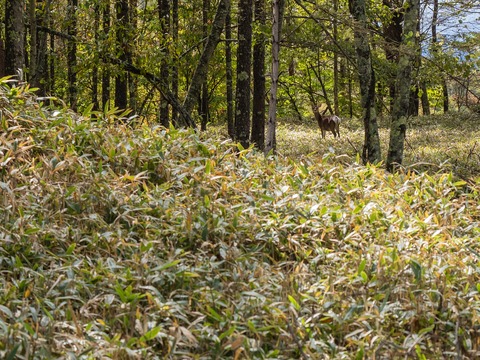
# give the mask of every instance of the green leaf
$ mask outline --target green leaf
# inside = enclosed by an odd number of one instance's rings
[[[142,341],[146,342],[154,339],[159,333],[162,328],[161,326],[157,326],[153,328],[145,333],[140,339]]]
[[[416,282],[418,283],[421,281],[422,277],[422,266],[416,261],[412,259],[410,261],[410,266],[414,274]]]
[[[294,307],[298,312],[301,308],[298,302],[290,295],[288,295],[288,299],[289,301]]]
[[[208,306],[207,305],[207,309],[210,316],[211,317],[215,320],[219,322],[221,322],[223,319],[223,317],[215,311],[212,307]]]
[[[359,350],[357,352],[355,358],[355,360],[362,360],[364,357],[364,348],[362,345]]]
[[[432,324],[432,325],[426,328],[420,330],[418,333],[419,336],[429,332],[433,331],[434,327],[435,329],[435,324]]]

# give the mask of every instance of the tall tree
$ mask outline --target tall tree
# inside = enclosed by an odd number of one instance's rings
[[[183,105],[185,113],[191,114],[195,102],[200,94],[201,86],[207,76],[207,72],[209,61],[220,39],[220,36],[224,28],[226,17],[230,10],[230,0],[220,0],[217,9],[208,38],[207,38],[206,43],[195,70],[186,96]],[[184,124],[190,126],[195,125],[185,123],[185,119],[183,119]]]
[[[67,30],[69,37],[67,45],[67,61],[68,83],[68,91],[69,103],[72,110],[77,111],[77,100],[78,95],[77,86],[77,43],[76,39],[77,27],[77,14],[78,0],[68,0],[67,14],[68,20],[68,30]]]
[[[29,4],[28,8],[29,12],[28,17],[29,17],[30,43],[29,70],[29,81],[32,86],[38,88],[37,94],[41,95],[45,95],[45,88],[47,80],[47,33],[44,31],[38,31],[48,23],[48,19],[50,8],[51,0],[44,1],[42,0],[29,0]]]
[[[100,32],[99,33],[100,25],[100,17],[101,13],[100,9],[100,5],[97,1],[94,5],[94,13],[95,11],[94,20],[94,27],[95,53],[93,54],[94,58],[94,62],[95,66],[92,69],[92,102],[94,111],[98,111],[100,107],[98,98],[99,72],[98,68],[99,62],[99,54]]]
[[[201,118],[201,130],[204,131],[206,130],[209,119],[209,112],[208,99],[209,95],[208,90],[208,76],[206,76],[202,85],[202,89],[200,94],[199,103],[199,111]],[[203,38],[206,39],[208,35],[208,20],[209,22],[208,16],[210,4],[210,0],[203,0],[202,11],[202,30]]]
[[[24,19],[25,0],[6,0],[5,13],[5,71],[7,75],[16,75],[18,70],[23,72],[25,68],[25,55],[24,51],[25,47],[24,38],[25,40]]]
[[[134,52],[136,40],[135,35],[137,31],[137,6],[138,8],[137,0],[129,0],[129,16],[128,14],[129,22],[129,45],[127,55],[127,61],[133,64],[135,56],[133,52]],[[128,84],[127,84],[129,95],[129,106],[135,113],[137,110],[137,86],[136,77],[129,73],[128,76]]]
[[[111,85],[111,79],[109,67],[106,63],[102,70],[102,106],[104,110],[107,107],[110,101]],[[103,21],[103,37],[106,44],[109,35],[110,29],[110,17],[111,13],[110,8],[110,0],[104,0],[103,5],[102,13]]]
[[[266,15],[265,0],[255,0],[255,7],[254,11],[256,27],[257,28],[253,50],[253,93],[252,116],[252,125],[251,140],[260,150],[264,150],[265,140],[265,115],[266,111],[265,94],[266,85],[265,82],[265,44],[266,38],[264,30],[266,23]]]
[[[339,58],[338,51],[336,48],[333,53],[333,74],[334,78],[333,85],[333,90],[334,114],[339,115],[339,72],[338,68]],[[335,13],[333,20],[333,36],[335,43],[338,43],[338,18],[337,20],[338,12],[338,0],[333,0],[333,9]]]
[[[269,107],[266,138],[264,150],[267,154],[272,151],[276,151],[276,124],[277,98],[277,94],[279,75],[279,62],[280,42],[280,38],[284,12],[285,0],[274,0],[272,8],[272,57],[271,78],[271,82],[269,102]]]
[[[390,99],[390,105],[393,106],[393,100],[395,97],[395,74],[394,70],[398,62],[399,56],[399,48],[402,38],[402,32],[403,28],[402,26],[404,18],[403,5],[403,0],[383,0],[383,4],[388,10],[388,15],[383,28],[383,36],[385,40],[385,44],[384,46],[386,59],[390,64],[391,73],[387,74]]]
[[[129,43],[129,7],[128,0],[116,0],[116,27],[117,53],[120,61],[127,62],[130,44]],[[115,106],[120,109],[124,109],[128,107],[127,98],[128,85],[127,76],[122,70],[115,76]]]
[[[433,0],[432,24],[431,30],[432,32],[432,43],[433,51],[434,55],[438,54],[438,46],[437,27],[439,11],[439,4],[438,0]],[[444,75],[442,74],[441,80],[443,100],[443,109],[444,113],[449,112],[449,97],[447,83]]]
[[[376,112],[375,95],[375,75],[372,63],[371,48],[370,50],[368,24],[366,14],[366,0],[350,0],[349,3],[351,13],[356,22],[354,29],[355,48],[357,55],[357,63],[361,97],[362,115],[364,126],[364,142],[362,158],[364,163],[375,163],[381,161],[381,153]]]
[[[158,0],[159,15],[162,33],[162,58],[160,62],[160,73],[162,78],[166,84],[170,84],[169,57],[169,48],[170,26],[170,0]],[[168,127],[170,122],[169,115],[169,104],[165,99],[162,94],[160,100],[160,105],[159,118],[160,122],[163,126]]]
[[[253,0],[238,0],[238,6],[239,10],[238,15],[238,36],[237,59],[237,70],[235,112],[235,132],[236,138],[244,148],[248,148],[250,141],[250,91],[251,69],[252,39],[252,24]]]
[[[398,166],[402,164],[406,131],[406,121],[408,113],[410,94],[412,79],[412,70],[416,52],[417,39],[416,32],[419,19],[419,0],[406,0],[405,6],[404,25],[402,40],[396,80],[395,95],[393,105],[392,118],[389,147],[386,166],[389,171],[394,171]]]
[[[38,33],[37,28],[37,17],[36,13],[37,7],[37,0],[29,0],[28,8],[29,12],[28,16],[30,25],[30,53],[29,74],[30,76],[29,81],[34,87],[38,87],[38,82],[36,78],[37,56],[37,45],[38,47],[37,37]]]
[[[179,15],[178,0],[172,0],[172,38],[173,44],[177,44],[179,37]],[[175,52],[173,62],[171,69],[171,80],[172,94],[178,99],[179,83],[179,79],[177,63],[176,59],[177,55]],[[172,107],[172,121],[175,127],[179,125],[178,118],[178,111]]]
[[[226,113],[227,119],[227,126],[228,134],[234,141],[235,139],[234,116],[233,111],[234,107],[233,92],[233,81],[232,60],[231,39],[232,41],[231,21],[230,10],[227,14],[225,22],[225,57],[226,79],[226,93],[227,109]]]

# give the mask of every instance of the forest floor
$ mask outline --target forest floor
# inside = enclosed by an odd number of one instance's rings
[[[480,354],[480,178],[478,174],[478,119],[466,115],[420,118],[411,123],[407,135],[406,170],[393,175],[376,166],[362,166],[356,154],[362,143],[361,124],[347,121],[341,129],[342,139],[322,138],[313,124],[279,123],[279,157],[266,157],[251,149],[241,150],[214,128],[204,134],[149,125],[127,126],[112,113],[91,120],[90,114],[78,115],[64,108],[52,108],[36,102],[28,88],[10,88],[0,83],[0,357],[7,359],[396,359],[478,358]],[[387,144],[387,131],[382,127],[382,143]]]
[[[404,163],[405,170],[436,172],[452,172],[459,177],[468,178],[480,175],[480,115],[467,112],[459,113],[454,112],[447,114],[415,117],[409,119],[405,144]],[[355,162],[357,154],[361,154],[364,140],[363,124],[358,119],[344,119],[341,125],[341,139],[334,139],[332,132],[327,133],[326,139],[322,140],[320,131],[314,120],[301,124],[296,120],[280,120],[278,146],[280,154],[293,158],[314,154],[324,154],[328,152],[349,157],[351,162]],[[388,119],[379,119],[379,132],[383,158],[386,159],[389,140],[389,123]]]

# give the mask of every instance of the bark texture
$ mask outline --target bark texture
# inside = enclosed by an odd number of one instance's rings
[[[354,30],[355,47],[357,55],[357,62],[361,96],[362,114],[365,136],[362,157],[364,163],[375,163],[381,161],[381,153],[376,112],[375,95],[375,75],[372,63],[371,52],[369,42],[367,18],[366,17],[366,4],[365,0],[350,0],[350,10],[356,22]]]
[[[251,140],[259,150],[264,150],[265,140],[265,117],[266,113],[265,92],[266,87],[265,82],[265,36],[263,29],[265,26],[266,19],[265,0],[255,0],[255,9],[254,13],[257,26],[260,30],[256,36],[255,43],[253,49],[253,89],[252,120],[252,127]]]
[[[412,78],[412,69],[416,52],[416,36],[417,24],[419,17],[419,0],[407,0],[406,4],[404,28],[399,60],[396,80],[395,97],[393,105],[392,118],[389,147],[387,159],[387,170],[391,171],[395,171],[398,166],[402,164],[403,159],[405,135],[406,135],[406,121],[408,113]]]
[[[226,113],[227,119],[227,125],[228,133],[232,140],[235,140],[234,117],[233,111],[234,107],[233,92],[233,83],[232,60],[232,52],[230,44],[232,37],[231,24],[231,20],[230,11],[229,11],[226,18],[225,25],[225,55],[226,77],[226,89],[227,109]]]
[[[238,5],[239,10],[238,17],[238,37],[237,60],[237,73],[235,113],[235,130],[236,140],[239,141],[244,148],[248,147],[250,143],[250,95],[252,40],[252,20],[253,0],[239,0]]]
[[[129,23],[129,19],[128,17],[129,13],[128,0],[116,0],[116,13],[117,27],[116,31],[117,41],[117,51],[119,55],[119,59],[122,61],[128,61],[128,57],[129,45],[128,41],[129,33],[128,29]],[[115,106],[120,109],[124,109],[128,106],[127,99],[127,93],[128,89],[127,82],[127,76],[124,72],[115,77]]]
[[[76,13],[78,5],[78,0],[69,0],[68,5],[68,34],[71,38],[68,40],[67,47],[67,52],[68,91],[69,103],[72,110],[77,111],[77,99],[78,95],[77,90],[77,68],[76,70],[77,62],[77,42],[75,38],[77,29],[77,17]]]
[[[25,0],[7,0],[5,8],[5,31],[6,35],[5,44],[5,69],[6,75],[17,75],[17,71],[19,70],[23,71],[25,67],[24,41],[25,37],[24,22],[24,18]]]
[[[276,148],[276,116],[277,94],[279,75],[279,63],[280,41],[281,30],[283,19],[283,12],[285,4],[285,0],[274,0],[272,8],[272,57],[271,82],[269,104],[269,108],[266,139],[264,152],[267,154],[270,152],[275,152]]]
[[[170,75],[169,64],[167,60],[169,56],[169,48],[168,41],[170,34],[170,0],[158,0],[159,15],[159,19],[161,24],[162,33],[163,49],[163,56],[160,62],[160,73],[165,83],[170,84]],[[169,110],[168,103],[162,94],[160,97],[160,101],[159,118],[160,122],[163,126],[168,127],[170,122],[169,115]]]

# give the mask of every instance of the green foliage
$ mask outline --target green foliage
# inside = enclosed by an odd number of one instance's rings
[[[480,305],[478,271],[480,227],[479,180],[460,181],[450,173],[417,173],[411,170],[394,176],[375,166],[361,166],[353,155],[339,155],[345,140],[320,142],[318,133],[306,127],[290,128],[304,148],[316,147],[315,152],[304,156],[267,158],[251,149],[240,149],[219,136],[138,124],[124,125],[113,111],[106,116],[81,117],[65,109],[36,103],[29,88],[1,86],[0,101],[2,108],[0,147],[0,353],[3,358],[27,357],[46,358],[211,358],[287,359],[296,358],[426,358],[479,356],[477,318]],[[361,140],[361,132],[355,124],[346,123],[342,135]],[[419,128],[447,131],[429,120]],[[280,149],[286,152],[294,145],[281,136]],[[450,124],[456,132],[466,124]]]

